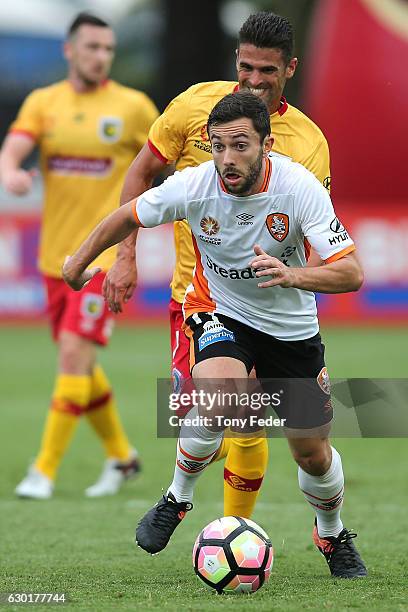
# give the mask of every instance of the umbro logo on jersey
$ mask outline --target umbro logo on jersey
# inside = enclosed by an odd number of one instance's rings
[[[243,225],[247,226],[248,225],[253,225],[253,222],[250,220],[254,218],[254,215],[251,215],[247,213],[242,213],[238,215],[236,215],[236,217],[238,220],[239,218],[238,225],[242,226]]]
[[[273,238],[279,242],[281,242],[285,239],[288,234],[289,230],[289,218],[286,214],[277,212],[269,214],[266,219],[266,225],[270,234]]]

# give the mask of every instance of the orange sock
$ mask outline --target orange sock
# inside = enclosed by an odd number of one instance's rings
[[[100,438],[103,444],[106,453],[109,458],[116,458],[122,461],[126,461],[130,456],[132,449],[121,423],[115,400],[114,399],[111,386],[101,366],[96,365],[93,371],[90,400],[85,412],[87,418]]]
[[[44,429],[40,451],[34,465],[41,472],[53,480],[64,454],[70,443],[84,407],[89,403],[91,380],[89,376],[83,376],[60,374],[57,377],[50,408]]]
[[[265,437],[231,437],[224,469],[224,516],[232,515],[250,518],[256,502],[268,462],[268,444]]]

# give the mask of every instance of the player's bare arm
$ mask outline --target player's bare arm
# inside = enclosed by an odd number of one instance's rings
[[[117,313],[122,311],[123,304],[131,298],[137,283],[137,272],[135,254],[138,227],[128,237],[119,244],[116,261],[105,278],[103,289],[103,294],[111,311]],[[151,152],[149,147],[146,143],[128,169],[121,195],[121,205],[138,196],[151,187],[156,176],[162,172],[166,165]]]
[[[30,191],[32,187],[32,177],[36,174],[37,170],[25,170],[21,168],[21,164],[28,156],[36,146],[34,140],[28,136],[10,133],[5,140],[0,155],[0,179],[3,186],[6,191],[15,195],[24,195]]]
[[[93,231],[72,257],[67,258],[64,264],[62,274],[65,281],[72,289],[78,291],[100,271],[100,268],[93,268],[86,270],[93,260],[104,251],[110,247],[122,241],[134,231],[138,226],[132,211],[132,207],[134,200],[122,206],[103,220]]]
[[[279,285],[284,288],[292,287],[303,290],[324,293],[343,293],[357,291],[363,283],[363,271],[355,252],[351,252],[337,260],[320,267],[295,268],[286,266],[280,260],[265,253],[259,245],[254,245],[254,251],[256,256],[249,264],[256,272],[256,277],[271,277],[270,279],[260,282],[258,286],[262,289]]]

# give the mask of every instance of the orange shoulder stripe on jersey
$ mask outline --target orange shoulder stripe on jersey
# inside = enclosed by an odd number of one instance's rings
[[[131,205],[131,209],[134,217],[139,227],[145,227],[140,221],[136,211],[137,198],[136,198],[132,201]]]
[[[153,143],[148,139],[147,143],[150,150],[162,163],[167,164],[169,163],[169,160],[162,155],[161,153]]]
[[[208,282],[204,275],[200,252],[197,245],[195,237],[192,235],[192,240],[196,257],[196,263],[194,275],[192,280],[193,290],[187,293],[186,294],[183,309],[185,313],[185,319],[197,312],[213,312],[216,308],[216,304],[211,297],[208,285]]]
[[[36,141],[37,139],[35,135],[29,131],[27,130],[17,128],[13,128],[8,131],[9,134],[21,135],[29,138],[32,140]]]
[[[325,263],[331,263],[336,261],[342,258],[356,249],[355,245],[350,245],[344,249],[325,260]]]

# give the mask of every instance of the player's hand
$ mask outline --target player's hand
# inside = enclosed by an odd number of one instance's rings
[[[123,306],[132,296],[136,287],[137,281],[137,271],[135,257],[118,257],[112,267],[108,272],[103,282],[102,292],[110,310],[115,313],[119,313],[123,311]]]
[[[259,245],[255,245],[254,250],[256,257],[250,261],[249,266],[255,271],[257,277],[261,277],[268,276],[273,277],[269,280],[258,283],[258,287],[263,288],[271,287],[279,285],[284,288],[288,288],[294,286],[295,278],[294,270],[284,264],[278,259],[267,254]]]
[[[72,289],[76,291],[80,291],[83,287],[87,285],[93,277],[101,271],[101,268],[96,267],[87,269],[83,272],[79,272],[77,267],[75,264],[75,258],[67,256],[64,263],[62,270],[62,275],[64,280]]]
[[[14,195],[21,196],[27,194],[32,188],[34,176],[38,175],[38,170],[34,169],[29,170],[19,169],[11,170],[4,174],[2,182],[4,189],[8,192]]]

